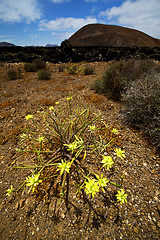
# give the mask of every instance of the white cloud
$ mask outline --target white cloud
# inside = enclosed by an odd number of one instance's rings
[[[52,34],[54,42],[60,45],[63,40],[64,42],[64,40],[69,38],[75,33],[73,32],[63,32],[59,33],[55,32],[52,32]]]
[[[10,36],[4,35],[0,35],[0,38],[6,38]]]
[[[142,31],[154,37],[160,38],[160,1],[158,0],[134,0],[136,1],[130,0],[128,0],[123,2],[121,6],[117,7],[113,7],[110,9],[106,9],[106,11],[100,12],[100,13],[99,17],[105,19],[106,19],[107,23],[110,24],[116,24],[128,27],[134,28],[138,30]]]
[[[0,20],[2,20],[4,22],[14,23],[15,22],[20,22],[24,20],[28,23],[37,20],[35,19],[40,19],[41,15],[40,8],[39,10],[37,0],[0,0]]]
[[[38,35],[36,34],[32,34],[29,36],[33,39],[38,37]]]
[[[69,2],[71,0],[50,0],[54,3],[58,3]]]
[[[55,20],[50,21],[48,22],[44,20],[40,22],[40,30],[60,31],[75,31],[84,26],[85,25],[92,23],[97,23],[97,19],[95,18],[90,17],[82,18],[75,18],[69,17],[67,18],[58,18]]]

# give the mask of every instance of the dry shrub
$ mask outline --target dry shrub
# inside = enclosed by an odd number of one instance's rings
[[[159,138],[160,140],[160,74],[150,74],[150,75],[132,82],[131,87],[127,89],[127,91],[123,95],[122,99],[123,105],[122,115],[125,121],[126,122],[131,125],[134,126],[139,129],[144,131],[149,137],[151,141],[154,145],[159,147],[160,145]]]
[[[17,78],[17,73],[13,68],[12,70],[8,70],[7,75],[8,79],[11,80],[16,80]]]
[[[83,70],[83,74],[86,75],[90,75],[94,74],[94,68],[90,66],[86,66]]]
[[[35,72],[34,68],[33,67],[32,63],[25,63],[24,66],[24,70],[27,72]]]
[[[31,63],[25,63],[24,66],[24,70],[27,72],[36,72],[42,69],[46,69],[46,62],[40,59],[36,59]]]
[[[94,90],[98,93],[102,93],[107,95],[111,98],[117,100],[119,100],[124,92],[131,86],[132,82],[142,77],[145,77],[152,74],[160,72],[160,66],[153,60],[149,59],[141,60],[132,59],[128,60],[121,60],[117,62],[110,64],[103,74],[102,78],[97,80],[90,88]]]
[[[63,65],[59,65],[58,70],[59,68],[59,72],[64,72],[65,70],[65,66]]]
[[[38,78],[40,80],[49,80],[51,77],[51,72],[50,71],[45,69],[42,69],[37,72]]]
[[[34,70],[35,68],[35,72],[36,71],[43,69],[46,69],[46,62],[40,59],[35,59],[35,61],[34,59],[32,63]]]

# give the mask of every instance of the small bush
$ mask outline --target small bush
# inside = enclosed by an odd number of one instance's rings
[[[37,71],[42,69],[46,69],[46,64],[43,60],[39,59],[34,59],[32,63],[25,63],[24,68],[25,71],[28,72],[37,72]]]
[[[43,69],[41,71],[40,69],[37,73],[39,81],[40,80],[49,80],[51,76],[51,72],[49,70]]]
[[[33,60],[32,64],[35,71],[41,70],[42,69],[46,69],[46,62],[40,59],[36,59],[34,60]]]
[[[137,127],[138,129],[143,130],[149,135],[151,141],[155,146],[159,146],[160,132],[160,83],[159,85],[160,79],[160,75],[158,74],[154,74],[146,77],[142,79],[139,79],[131,84],[131,87],[127,89],[127,90],[124,95],[123,93],[122,101],[124,106],[122,112],[122,114],[126,122],[133,126]]]
[[[91,87],[93,89],[98,93],[102,93],[106,94],[111,98],[116,100],[120,99],[122,94],[131,86],[132,82],[142,77],[146,77],[148,75],[153,74],[157,72],[159,73],[160,71],[160,66],[152,60],[148,59],[142,60],[131,59],[129,60],[121,60],[117,62],[115,62],[109,65],[109,66],[103,74],[102,78],[97,80]]]
[[[89,66],[88,66],[86,67],[85,67],[83,71],[84,75],[91,75],[95,72],[94,71],[93,67]]]
[[[74,66],[70,65],[72,66],[68,66],[67,70],[68,74],[73,75],[77,73],[77,67],[73,65]]]
[[[58,70],[59,68],[59,72],[64,72],[65,68],[65,66],[63,65],[59,65]]]
[[[9,70],[7,73],[8,78],[9,80],[13,80],[17,79],[17,72],[14,70]]]
[[[24,66],[24,70],[27,72],[34,72],[35,71],[33,67],[32,63],[25,63]]]

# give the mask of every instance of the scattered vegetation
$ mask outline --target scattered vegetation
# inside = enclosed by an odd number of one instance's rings
[[[31,63],[25,63],[24,66],[24,70],[27,72],[36,72],[42,69],[46,69],[46,62],[40,59],[36,59]]]
[[[27,72],[34,72],[35,71],[33,67],[32,63],[25,63],[24,66],[24,70]]]
[[[40,80],[49,80],[51,77],[51,72],[50,71],[45,69],[42,69],[37,72],[38,78]]]
[[[83,70],[84,75],[90,75],[94,74],[94,68],[90,66],[86,66]]]
[[[94,68],[91,66],[87,66],[83,67],[80,65],[75,65],[74,63],[70,63],[70,62],[66,65],[59,65],[58,70],[59,68],[59,72],[66,72],[71,75],[79,74],[90,75],[94,74]]]
[[[35,71],[41,70],[42,69],[46,69],[46,62],[40,59],[36,59],[34,60],[33,60],[32,64]]]
[[[13,184],[7,191],[7,195],[10,196],[13,192],[18,191],[23,187],[30,192],[36,193],[40,192],[43,188],[46,181],[51,181],[49,185],[53,186],[56,196],[61,200],[65,199],[67,204],[70,193],[76,197],[81,193],[85,194],[85,199],[89,196],[88,200],[95,197],[98,193],[102,195],[106,194],[110,198],[107,193],[107,187],[109,184],[118,189],[117,193],[113,196],[122,204],[127,202],[127,195],[122,187],[123,183],[123,173],[118,171],[116,167],[116,161],[123,161],[125,157],[125,151],[120,148],[117,144],[115,149],[113,148],[113,144],[119,136],[119,131],[116,129],[109,129],[106,122],[102,118],[100,114],[98,115],[92,113],[89,108],[85,109],[79,107],[75,108],[72,107],[72,98],[71,96],[67,98],[68,105],[67,103],[63,108],[59,102],[55,102],[55,106],[50,106],[48,111],[42,107],[36,115],[28,114],[25,119],[29,122],[25,132],[21,135],[21,148],[16,149],[30,159],[34,159],[34,165],[23,165],[19,168],[30,169],[31,172],[19,189],[15,190]],[[111,172],[117,175],[116,182],[111,179],[113,175]],[[104,174],[102,174],[102,169],[105,169]],[[44,189],[43,194],[47,194]],[[66,113],[66,117],[64,116],[64,112]],[[44,174],[47,170],[47,175]]]
[[[17,77],[17,73],[13,68],[12,70],[8,70],[7,75],[8,79],[11,80],[16,80],[18,76]]]
[[[69,63],[67,67],[67,72],[71,75],[77,74],[79,70],[78,70],[77,66],[76,66],[73,64]]]

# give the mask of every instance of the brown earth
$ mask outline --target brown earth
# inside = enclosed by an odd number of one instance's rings
[[[81,47],[90,46],[94,46],[119,47],[130,47],[134,46],[145,47],[160,47],[160,39],[156,39],[140,31],[129,28],[118,26],[113,25],[95,24],[90,24],[81,28],[68,39],[69,43],[74,47],[81,46]]]
[[[48,64],[48,68],[52,71],[52,75],[51,80],[47,81],[37,80],[37,73],[25,73],[23,69],[23,64],[18,64],[2,65],[0,68],[0,159],[1,163],[0,168],[0,240],[19,239],[39,240],[42,239],[86,239],[90,240],[111,239],[132,239],[136,240],[141,239],[159,239],[160,235],[160,220],[159,159],[154,149],[143,139],[143,134],[135,131],[122,123],[119,112],[121,106],[119,103],[112,101],[101,95],[96,94],[90,90],[90,84],[102,75],[109,63],[100,62],[79,64],[82,68],[89,65],[95,68],[95,75],[85,76],[81,74],[71,75],[65,72],[59,72],[59,64]],[[6,195],[6,191],[12,183],[16,189],[26,177],[28,172],[23,169],[17,169],[13,168],[27,161],[32,161],[19,154],[14,149],[19,146],[19,137],[26,125],[25,116],[31,112],[35,115],[39,105],[46,107],[54,105],[57,100],[62,104],[66,105],[66,99],[71,93],[75,106],[88,106],[94,112],[101,112],[109,127],[119,129],[120,133],[118,140],[115,145],[125,150],[126,154],[126,158],[122,161],[118,161],[118,167],[124,174],[124,188],[128,196],[128,203],[121,205],[116,202],[114,198],[114,187],[109,185],[105,194],[98,193],[94,200],[88,197],[84,198],[80,195],[75,198],[71,188],[69,198],[69,209],[64,203],[59,205],[55,196],[48,195],[48,198],[41,201],[35,199],[35,195],[29,194],[21,195],[21,192],[14,196],[9,198]],[[22,78],[8,82],[6,75],[8,69],[21,69]],[[97,164],[95,159],[90,160],[91,167],[96,168]],[[104,175],[112,174],[111,172],[103,171]]]

